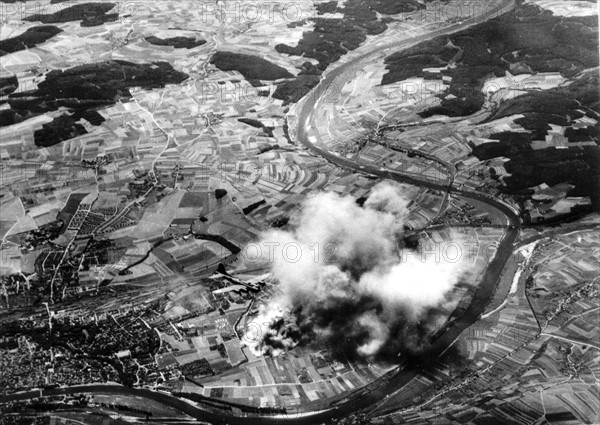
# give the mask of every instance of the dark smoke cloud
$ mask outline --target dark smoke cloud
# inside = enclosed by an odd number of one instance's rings
[[[387,360],[397,359],[399,353],[417,353],[426,349],[427,337],[438,323],[447,317],[448,294],[459,281],[465,269],[463,261],[450,262],[419,255],[407,255],[406,248],[399,248],[398,243],[408,211],[407,206],[409,201],[402,196],[401,186],[383,183],[376,186],[362,207],[351,197],[324,192],[306,201],[291,231],[270,231],[263,235],[262,243],[276,248],[264,261],[269,261],[272,273],[279,282],[279,293],[261,307],[246,338],[255,354],[276,355],[299,344],[327,345],[342,358],[357,358]],[[293,246],[301,255],[290,256],[285,246]]]

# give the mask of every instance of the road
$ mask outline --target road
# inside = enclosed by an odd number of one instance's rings
[[[504,266],[512,254],[514,243],[518,235],[521,223],[518,213],[514,208],[484,193],[454,188],[451,183],[434,181],[428,178],[410,175],[346,158],[318,146],[319,136],[315,129],[315,119],[324,95],[329,87],[340,88],[344,85],[336,82],[338,78],[343,81],[344,74],[353,72],[362,63],[371,61],[382,52],[393,49],[398,51],[433,37],[461,30],[487,19],[501,11],[514,7],[513,1],[509,1],[468,23],[450,26],[426,35],[413,38],[388,46],[383,46],[337,68],[328,73],[314,91],[322,96],[308,96],[298,112],[296,137],[304,146],[314,153],[341,167],[395,181],[447,192],[463,198],[477,200],[499,211],[507,220],[506,231],[498,246],[496,254],[487,267],[470,304],[463,315],[447,327],[444,331],[432,344],[425,359],[414,360],[414,366],[401,371],[386,384],[357,400],[351,400],[354,410],[358,410],[369,403],[373,403],[402,388],[423,369],[435,361],[459,337],[462,332],[478,320],[489,302],[497,285]],[[340,406],[340,410],[346,411],[345,406]]]
[[[305,416],[296,415],[285,418],[268,416],[241,417],[226,413],[216,413],[201,409],[168,394],[144,389],[127,388],[117,385],[91,385],[43,390],[44,395],[72,394],[85,392],[135,395],[153,400],[175,408],[199,420],[217,424],[262,424],[291,423],[300,425],[320,423],[336,418],[344,418],[354,412],[371,406],[398,391],[429,366],[452,345],[461,333],[479,319],[492,296],[503,268],[512,253],[513,244],[518,234],[521,223],[517,212],[510,206],[486,194],[454,188],[447,183],[440,183],[420,176],[408,175],[392,170],[372,166],[342,157],[317,146],[311,140],[318,142],[318,135],[312,133],[314,117],[329,87],[335,87],[336,80],[352,69],[372,60],[376,56],[391,50],[397,51],[437,36],[459,31],[498,15],[502,11],[510,11],[514,6],[514,0],[505,0],[497,7],[490,9],[475,19],[443,28],[424,35],[384,45],[330,71],[307,97],[298,114],[296,138],[305,146],[314,153],[341,167],[395,181],[452,193],[457,196],[482,202],[497,210],[507,218],[507,229],[494,257],[489,264],[468,308],[463,315],[446,328],[433,342],[426,356],[408,359],[406,367],[388,378],[370,385],[369,391],[358,391],[352,396],[328,410]],[[39,395],[39,391],[30,391],[25,393],[0,396],[0,403],[31,398]]]

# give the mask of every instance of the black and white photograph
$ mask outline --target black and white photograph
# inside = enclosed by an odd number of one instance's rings
[[[600,424],[600,65],[599,0],[0,0],[0,425],[571,425]]]

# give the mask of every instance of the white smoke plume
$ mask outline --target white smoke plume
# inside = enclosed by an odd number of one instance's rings
[[[388,182],[376,185],[362,207],[350,196],[341,196],[334,193],[322,193],[304,202],[300,215],[291,223],[292,231],[271,230],[262,235],[261,243],[264,262],[268,262],[275,278],[279,281],[278,294],[260,307],[258,316],[251,323],[245,339],[254,353],[276,355],[299,344],[314,344],[331,346],[334,352],[348,358],[396,358],[400,352],[419,352],[426,347],[426,336],[431,330],[432,322],[442,314],[450,292],[459,281],[465,269],[465,261],[444,261],[440,257],[426,259],[415,252],[399,247],[405,220],[409,213],[407,206],[409,201],[402,196],[402,187]]]

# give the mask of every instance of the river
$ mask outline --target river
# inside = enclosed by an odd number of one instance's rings
[[[296,137],[298,141],[314,153],[341,167],[395,181],[452,193],[457,196],[482,202],[502,213],[507,219],[506,231],[497,248],[496,254],[487,267],[470,304],[462,316],[454,321],[432,344],[426,358],[412,359],[407,366],[368,392],[357,391],[355,395],[329,410],[305,416],[295,415],[286,418],[265,416],[239,417],[227,412],[217,413],[202,409],[169,394],[145,389],[123,387],[119,385],[89,385],[43,390],[43,396],[83,393],[121,394],[147,398],[177,409],[199,420],[217,424],[271,424],[282,423],[304,425],[311,425],[337,418],[344,418],[352,413],[371,406],[402,388],[446,351],[466,328],[478,321],[492,297],[504,266],[511,254],[521,224],[518,214],[508,205],[483,193],[458,189],[423,178],[356,162],[320,148],[310,141],[310,137],[319,137],[311,134],[315,113],[329,87],[336,87],[335,82],[337,78],[386,51],[392,50],[397,51],[437,36],[456,32],[485,21],[501,13],[512,10],[515,0],[506,0],[472,20],[463,23],[451,25],[424,35],[384,45],[330,71],[323,79],[306,97],[298,113]],[[0,403],[28,399],[39,396],[39,390],[0,396]]]

